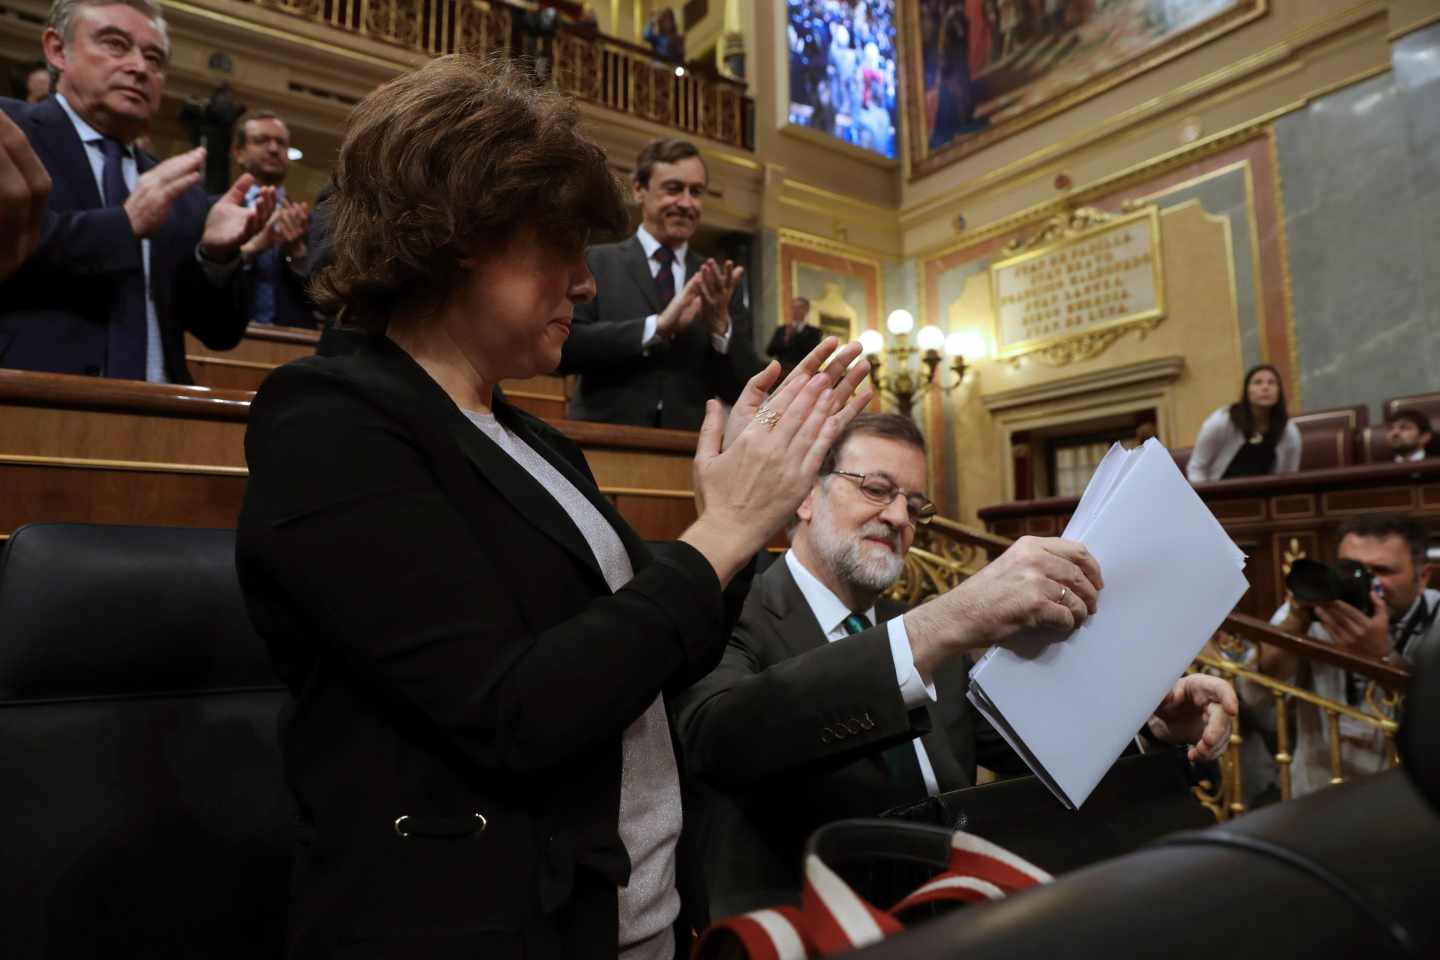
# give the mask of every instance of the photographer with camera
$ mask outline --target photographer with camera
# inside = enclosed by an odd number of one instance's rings
[[[1287,580],[1290,595],[1270,621],[1288,633],[1311,637],[1371,659],[1407,664],[1415,660],[1419,651],[1440,641],[1440,591],[1424,587],[1432,568],[1426,562],[1427,536],[1421,523],[1400,516],[1357,517],[1340,526],[1336,565],[1297,560]],[[1337,667],[1307,660],[1287,650],[1261,644],[1257,668],[1268,676],[1363,710],[1368,679]],[[1332,778],[1326,718],[1320,707],[1296,702],[1296,728],[1292,767],[1292,793],[1296,797],[1327,785]],[[1387,764],[1383,737],[1377,728],[1342,717],[1340,723],[1344,771],[1347,778],[1378,772]],[[1243,681],[1237,685],[1245,704],[1256,714],[1274,710],[1270,693]]]

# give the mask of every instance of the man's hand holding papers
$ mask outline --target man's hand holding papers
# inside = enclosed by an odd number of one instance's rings
[[[1066,539],[1023,537],[991,563],[947,593],[907,612],[903,618],[917,671],[928,685],[938,665],[960,652],[993,645],[1022,630],[1039,627],[1053,628],[1054,639],[1062,639],[1096,610],[1099,591],[1104,583],[1098,563],[1083,545]]]

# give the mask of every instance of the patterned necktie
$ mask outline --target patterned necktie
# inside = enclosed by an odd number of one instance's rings
[[[661,311],[666,308],[675,295],[674,275],[672,266],[675,260],[675,254],[669,247],[662,245],[654,252],[653,257],[661,266],[655,277],[656,291]]]
[[[104,372],[107,377],[146,380],[147,333],[145,275],[143,269],[121,275],[112,291],[111,318],[108,334],[108,353]],[[104,157],[101,180],[106,208],[120,206],[128,199],[129,191],[125,181],[123,165],[126,149],[118,140],[106,137],[98,141]]]
[[[926,789],[912,741],[904,741],[882,751],[881,758],[889,774],[891,782],[904,790],[906,796],[918,799],[925,797]],[[862,612],[851,612],[841,623],[848,636],[871,628],[872,624],[867,614]]]

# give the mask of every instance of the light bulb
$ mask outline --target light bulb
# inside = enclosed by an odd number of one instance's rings
[[[944,341],[944,349],[946,354],[953,356],[961,356],[972,360],[983,356],[985,351],[984,340],[978,332],[972,331],[957,331],[950,334]]]
[[[931,324],[920,329],[916,338],[917,345],[923,350],[940,350],[945,341],[945,334],[938,326]]]
[[[861,332],[859,338],[863,352],[867,355],[882,353],[885,344],[883,335],[879,331],[872,329],[868,329]]]
[[[899,335],[908,334],[914,327],[914,318],[910,312],[902,308],[891,312],[887,319],[887,328],[892,334]]]
[[[303,159],[304,154],[299,148],[293,147],[289,147],[287,153],[288,159],[291,161],[298,161]]]

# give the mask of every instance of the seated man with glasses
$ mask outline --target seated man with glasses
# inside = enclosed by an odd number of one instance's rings
[[[719,666],[675,701],[674,710],[695,797],[684,824],[693,858],[701,862],[712,919],[791,901],[799,894],[802,846],[813,829],[839,818],[873,816],[975,783],[977,762],[1003,775],[1028,773],[1024,764],[966,701],[970,656],[1030,625],[1059,626],[1062,636],[1093,612],[1102,572],[1081,544],[1057,538],[1024,538],[962,584],[911,611],[882,596],[900,577],[917,528],[936,516],[928,495],[924,438],[909,417],[867,413],[850,422],[824,458],[816,483],[791,522],[789,550],[756,579]],[[1154,739],[1197,744],[1191,759],[1217,755],[1230,735],[1221,701],[1236,707],[1233,689],[1213,677],[1186,677],[1147,725]]]

